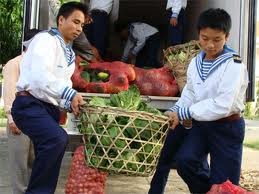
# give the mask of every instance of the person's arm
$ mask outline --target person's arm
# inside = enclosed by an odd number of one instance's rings
[[[111,9],[110,19],[113,24],[118,18],[119,12],[119,0],[113,0],[112,11]]]
[[[128,57],[132,48],[133,48],[134,44],[135,43],[131,41],[130,38],[128,38],[124,49],[123,55],[121,61],[126,62],[128,61]]]
[[[21,132],[17,127],[14,122],[11,114],[11,110],[12,104],[15,98],[16,88],[16,83],[18,79],[19,75],[19,63],[21,59],[21,56],[19,56],[14,59],[9,61],[5,66],[3,70],[3,75],[4,79],[3,86],[3,92],[4,108],[8,121],[8,128],[11,132],[12,134],[16,135],[21,134]]]
[[[178,18],[178,16],[182,8],[182,0],[167,0],[170,1],[172,6],[171,9],[172,13],[171,18]]]
[[[139,39],[138,39],[136,44],[132,49],[131,53],[135,56],[136,56],[141,49],[145,46],[146,41],[146,37],[143,37],[143,36]]]
[[[221,78],[220,85],[215,90],[219,95],[214,98],[209,98],[194,104],[189,108],[190,113],[192,118],[199,121],[211,121],[226,117],[233,111],[233,107],[235,107],[235,110],[242,111],[237,109],[242,108],[245,94],[248,83],[248,76],[246,68],[244,64],[240,63],[236,63],[230,60],[228,63],[226,68]]]
[[[171,6],[172,6],[171,8],[172,16],[171,14],[170,24],[173,26],[177,26],[178,22],[178,16],[181,10],[182,6],[182,0],[168,0]]]
[[[141,49],[145,46],[146,40],[149,36],[148,37],[146,33],[149,28],[148,28],[146,24],[137,24],[139,25],[135,25],[132,31],[132,35],[137,41],[134,47],[132,48],[131,53],[136,56]]]

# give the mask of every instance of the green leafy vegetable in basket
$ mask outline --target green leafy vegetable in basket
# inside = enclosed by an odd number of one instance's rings
[[[97,166],[98,165],[100,161],[99,158],[95,157],[91,157],[90,161],[92,165]]]
[[[158,115],[162,115],[162,114],[159,110],[154,108],[150,106],[146,103],[142,101],[143,102],[140,102],[138,109],[138,111],[143,111],[151,113]]]
[[[144,144],[144,150],[146,153],[150,153],[152,151],[153,147],[154,146],[150,144],[146,144],[145,146]]]
[[[123,135],[124,133],[125,137],[130,138],[134,138],[137,134],[137,130],[135,128],[131,127],[128,127],[124,130]]]
[[[113,167],[116,168],[120,169],[120,167],[121,169],[124,164],[123,160],[117,160],[119,161],[115,161],[113,164]]]
[[[140,93],[138,89],[135,85],[133,85],[126,91],[119,92],[118,94],[112,94],[110,98],[112,107],[113,106],[118,107],[129,110],[137,110],[139,105],[141,101]]]
[[[102,145],[106,146],[110,146],[112,142],[110,137],[103,136],[102,135],[101,140]]]
[[[120,131],[119,127],[115,126],[108,128],[108,133],[111,138],[115,138],[116,137],[119,135]]]
[[[187,54],[183,51],[181,51],[178,55],[179,60],[182,62],[186,61],[187,59]]]
[[[126,147],[127,144],[126,140],[118,139],[115,141],[115,145],[119,148],[123,148]]]
[[[129,118],[127,117],[120,116],[116,117],[116,120],[119,125],[125,125],[129,122]]]
[[[89,102],[89,104],[95,106],[99,106],[103,107],[111,105],[110,104],[110,100],[108,99],[103,98],[99,97],[95,97],[97,96],[93,97],[92,98]]]
[[[127,169],[131,170],[135,170],[134,171],[138,169],[138,165],[134,162],[138,162],[139,160],[139,158],[131,151],[127,151],[122,153],[122,158],[127,161]]]

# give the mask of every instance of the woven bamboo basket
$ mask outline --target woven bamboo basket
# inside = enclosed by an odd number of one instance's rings
[[[112,174],[122,174],[134,176],[148,176],[152,175],[158,162],[158,158],[168,130],[169,128],[169,121],[167,117],[139,111],[130,111],[114,107],[99,107],[87,105],[82,108],[82,113],[80,117],[79,131],[84,134],[86,161],[87,165],[102,170],[104,170]]]
[[[179,88],[181,92],[186,83],[187,77],[187,72],[188,66],[192,58],[193,58],[201,51],[201,47],[200,46],[199,41],[193,40],[187,43],[169,47],[165,50],[164,51],[165,64],[167,65],[172,72],[177,82]]]

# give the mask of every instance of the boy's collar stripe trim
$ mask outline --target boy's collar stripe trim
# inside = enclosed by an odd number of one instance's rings
[[[221,55],[217,57],[213,63],[212,64],[208,73],[204,78],[204,76],[202,68],[204,56],[205,56],[205,52],[203,51],[202,51],[197,55],[196,60],[196,66],[199,76],[203,82],[216,68],[217,67],[228,60],[228,59],[233,58],[233,55],[236,55],[236,52],[230,47],[226,45],[225,44]],[[206,65],[205,67],[207,67]]]
[[[202,60],[201,59],[201,54],[203,53],[200,53],[196,58],[196,68],[199,76],[201,80],[203,80],[202,76],[201,67]]]
[[[68,67],[69,66],[74,63],[75,59],[75,54],[73,50],[72,49],[71,45],[67,44],[65,44],[64,40],[61,35],[57,28],[51,28],[49,31],[50,34],[56,36],[59,40],[64,51],[64,53],[68,63]]]

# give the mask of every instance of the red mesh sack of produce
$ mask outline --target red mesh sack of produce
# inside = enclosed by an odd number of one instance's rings
[[[81,146],[76,149],[76,150],[72,159],[72,161],[69,173],[67,182],[65,186],[65,193],[68,194],[104,194],[105,180],[106,182],[107,173],[98,171],[98,170],[91,168],[87,167],[85,162],[84,147],[85,146]]]
[[[88,82],[88,81],[81,76],[83,71],[84,71],[88,63],[88,62],[83,60],[80,56],[77,56],[75,62],[75,69],[73,74],[71,78],[73,84],[73,88],[79,91],[81,91],[83,92],[87,86]]]
[[[76,67],[71,79],[73,84],[73,88],[80,92],[99,93],[117,93],[121,91],[128,90],[129,83],[135,79],[135,72],[132,66],[119,61],[111,62],[97,62],[89,63],[77,55],[76,62]]]
[[[142,95],[161,96],[176,96],[179,92],[178,86],[175,79],[174,78],[168,67],[163,66],[165,67],[154,69],[146,69],[135,67],[134,68],[136,74],[136,78],[134,82],[132,83],[134,84],[139,88],[140,92]]]
[[[121,91],[128,90],[129,86],[129,82],[133,81],[136,77],[135,72],[132,66],[128,64],[118,61],[114,61],[116,62],[100,62],[90,63],[88,67],[88,69],[97,71],[102,72],[107,74],[107,80],[103,82],[98,81],[96,82],[91,82],[87,84],[87,88],[86,91],[92,93],[108,93],[112,94],[113,93],[117,93]]]
[[[257,194],[253,192],[248,192],[244,189],[239,186],[232,184],[231,181],[227,180],[227,181],[221,184],[216,184],[212,185],[212,186],[209,192],[206,193],[208,194]]]

